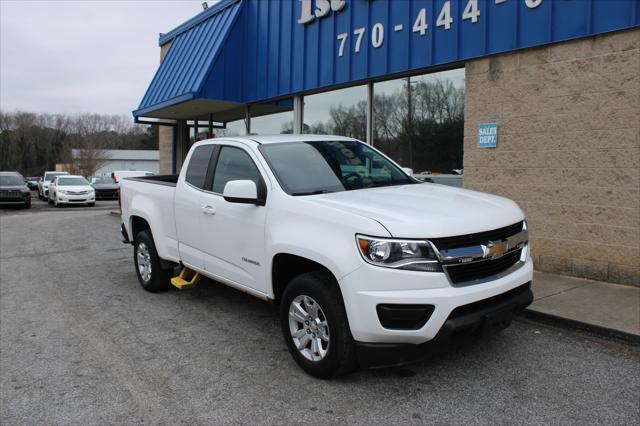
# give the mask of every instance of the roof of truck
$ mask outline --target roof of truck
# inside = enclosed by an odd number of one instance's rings
[[[241,137],[221,137],[216,139],[225,140],[232,140],[250,142],[254,142],[260,144],[268,144],[292,142],[300,142],[323,141],[355,140],[355,139],[342,136],[330,135],[316,135],[302,134],[290,135],[288,134],[284,135],[271,135],[267,136],[259,135],[249,135]]]

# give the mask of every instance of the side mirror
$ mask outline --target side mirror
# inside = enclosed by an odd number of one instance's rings
[[[265,201],[258,198],[257,187],[253,181],[249,180],[234,180],[226,183],[223,192],[223,197],[227,202],[236,203],[260,205],[264,205]]]
[[[414,172],[413,169],[405,167],[402,167],[402,170],[407,174],[410,176],[413,176]]]

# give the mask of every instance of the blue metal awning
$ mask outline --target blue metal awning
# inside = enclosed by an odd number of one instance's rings
[[[202,120],[208,118],[218,122],[228,122],[245,117],[248,104],[253,116],[287,110],[273,102],[299,94],[307,94],[374,81],[459,66],[468,60],[622,30],[640,26],[640,0],[586,0],[574,1],[520,0],[478,2],[476,14],[467,19],[465,10],[473,3],[466,0],[349,0],[332,2],[328,10],[326,2],[291,0],[222,0],[213,6],[161,37],[159,44],[170,47],[134,116],[177,120]],[[451,15],[445,25],[438,18],[445,13]]]
[[[150,113],[198,98],[204,87],[210,72],[239,14],[243,0],[228,0],[222,2],[199,15],[191,21],[171,32],[161,37],[161,44],[168,42],[172,43],[164,59],[161,63],[139,106],[132,114],[136,117],[140,117]]]

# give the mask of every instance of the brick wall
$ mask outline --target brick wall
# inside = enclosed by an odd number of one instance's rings
[[[161,174],[168,174],[172,173],[173,155],[173,128],[169,126],[159,126],[159,168]],[[160,63],[163,60],[171,45],[171,42],[161,46],[160,55]]]
[[[625,284],[640,285],[640,28],[468,62],[466,68],[464,187],[506,196],[518,202],[528,216],[531,231],[532,253],[536,268],[540,270]],[[494,149],[476,149],[478,125],[485,122],[498,122],[498,147]]]

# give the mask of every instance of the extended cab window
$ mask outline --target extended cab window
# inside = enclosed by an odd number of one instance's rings
[[[253,161],[247,153],[241,149],[229,146],[225,146],[221,148],[214,174],[212,191],[216,193],[222,193],[227,182],[234,180],[251,180],[256,183],[257,188],[260,186],[260,174]]]
[[[197,147],[190,159],[185,179],[189,183],[198,188],[203,189],[205,188],[205,183],[208,167],[215,145],[210,144]]]

